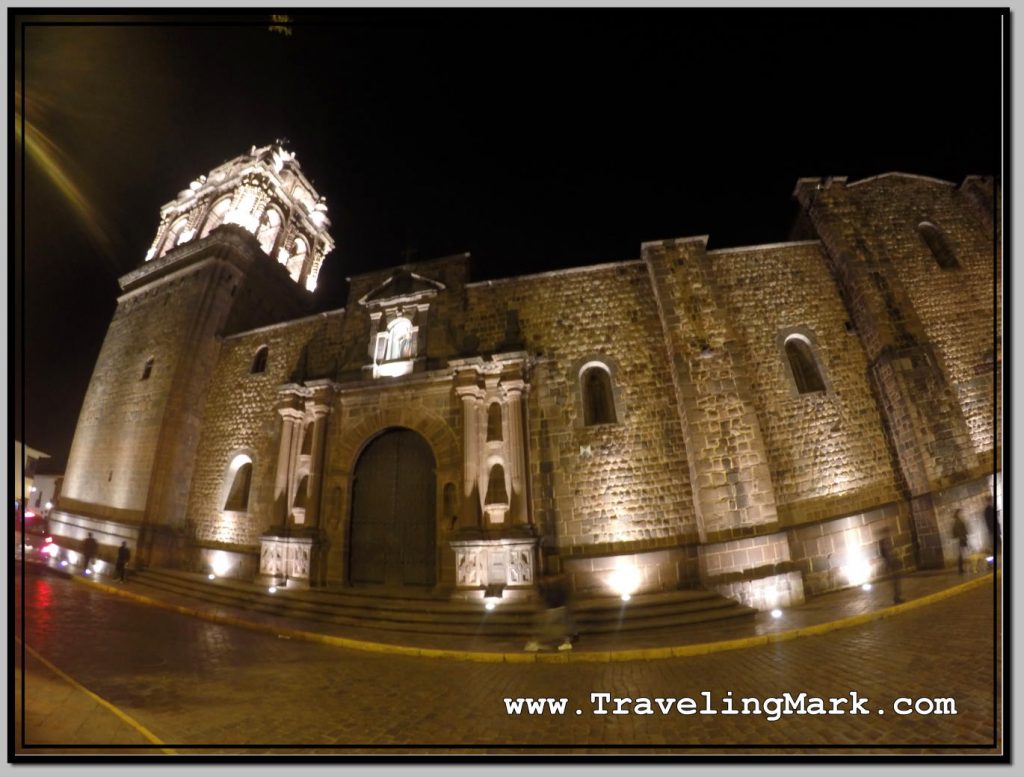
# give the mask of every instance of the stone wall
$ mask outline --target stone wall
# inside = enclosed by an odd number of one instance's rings
[[[819,240],[708,252],[702,237],[644,243],[643,259],[472,284],[465,254],[351,278],[346,309],[306,317],[285,269],[268,261],[245,231],[222,228],[129,274],[83,407],[58,513],[75,539],[88,527],[117,535],[115,523],[140,524],[145,516],[176,530],[180,511],[194,569],[233,559],[237,575],[257,567],[262,533],[293,525],[322,547],[314,582],[346,582],[352,476],[360,454],[370,440],[393,426],[413,429],[429,443],[436,465],[435,531],[439,588],[458,586],[451,541],[474,547],[503,542],[530,549],[539,537],[541,571],[567,570],[579,591],[662,590],[702,584],[758,607],[793,604],[809,593],[850,585],[880,573],[877,538],[890,527],[906,565],[952,563],[949,524],[956,508],[968,510],[974,548],[984,546],[979,519],[993,463],[993,384],[1002,345],[993,339],[992,212],[985,209],[986,181],[964,187],[895,174],[848,185],[843,179],[801,183],[796,193]],[[396,377],[374,378],[374,338],[390,315],[414,319],[418,352]],[[597,364],[610,375],[610,420],[585,424],[582,372]],[[783,344],[791,334],[805,339],[825,389],[800,393]],[[232,459],[241,453],[253,460],[252,485],[246,510],[224,510]],[[925,220],[941,228],[960,267],[944,270],[918,232]],[[479,503],[499,457],[514,487],[483,516]],[[306,475],[317,503],[293,509],[294,480]],[[508,436],[485,440],[488,411],[496,403]],[[298,452],[298,437],[315,415],[318,452]],[[254,355],[268,346],[266,370],[252,373]],[[525,489],[519,430],[527,439]],[[140,380],[148,357],[155,358],[149,378]]]
[[[990,467],[994,440],[993,407],[994,347],[993,310],[998,321],[1001,316],[1001,299],[994,294],[995,234],[985,227],[970,199],[953,184],[911,177],[888,176],[848,185],[845,192],[853,208],[857,226],[853,238],[890,263],[892,273],[902,287],[927,339],[934,347],[942,369],[963,409],[974,451],[982,460],[981,467]],[[922,221],[932,223],[947,237],[960,269],[943,270],[917,230]]]
[[[848,317],[818,241],[709,252],[726,311],[737,338],[735,345],[751,382],[751,394],[764,435],[781,524],[786,526],[875,507],[898,499],[898,486],[876,399],[867,378],[868,362],[861,343],[849,326]],[[808,337],[826,386],[823,392],[797,393],[783,343],[786,336],[796,333]]]
[[[208,272],[184,273],[149,288],[125,295],[120,301],[101,350],[80,415],[65,480],[62,507],[121,520],[140,521],[146,508],[158,443],[173,383],[182,361],[195,355],[181,350],[182,333],[188,331],[201,311],[208,284]],[[146,362],[154,359],[148,379],[142,380]]]
[[[867,352],[898,447],[905,451],[901,465],[912,494],[945,487],[966,475],[978,476],[992,469],[994,442],[994,360],[1002,353],[994,323],[1002,313],[995,291],[996,236],[978,205],[977,185],[964,192],[953,184],[915,176],[889,174],[847,185],[844,179],[799,182],[796,193],[821,234],[828,256]],[[945,270],[918,231],[923,221],[935,225],[945,237],[957,267]]]
[[[481,350],[499,349],[507,338],[508,311],[514,311],[520,327],[523,347],[535,358],[527,405],[533,516],[545,537],[547,553],[556,548],[563,557],[644,551],[692,541],[696,536],[686,455],[656,307],[645,265],[637,261],[472,285],[468,286],[464,330],[478,338]],[[581,367],[596,361],[609,367],[615,394],[616,423],[584,427],[579,380]]]
[[[202,429],[188,504],[189,532],[196,542],[209,546],[255,547],[259,545],[259,536],[272,522],[273,487],[277,463],[277,445],[280,437],[281,421],[276,411],[280,386],[292,382],[297,370],[302,370],[305,345],[331,327],[337,328],[344,313],[340,311],[308,317],[296,322],[264,328],[227,338],[221,343],[219,357],[203,413]],[[244,513],[223,510],[229,484],[226,479],[231,461],[239,452],[249,455],[253,461],[252,484],[248,510]],[[268,348],[265,372],[251,373],[253,359],[261,345]]]

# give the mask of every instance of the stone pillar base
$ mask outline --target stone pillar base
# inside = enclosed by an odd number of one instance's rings
[[[932,494],[931,493],[910,499],[911,513],[917,545],[918,567],[922,569],[941,569],[944,565],[943,542],[940,534],[939,525]]]
[[[791,606],[805,602],[801,572],[794,569],[790,557],[788,538],[785,531],[773,534],[763,535],[706,544],[700,547],[699,562],[702,583],[708,588],[757,609],[770,609]]]
[[[311,534],[282,536],[274,533],[261,536],[258,582],[269,585],[279,585],[286,584],[290,587],[308,588],[317,584],[320,571],[318,561],[321,549],[319,538]]]
[[[758,610],[769,610],[794,606],[804,602],[803,580],[799,571],[792,571],[760,578],[713,584],[709,586],[718,593]]]
[[[531,534],[524,533],[520,536],[503,535],[490,532],[461,532],[449,542],[455,554],[456,576],[456,588],[467,589],[495,586],[514,588],[535,586],[536,576],[536,550],[538,539]]]

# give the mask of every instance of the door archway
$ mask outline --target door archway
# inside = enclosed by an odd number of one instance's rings
[[[352,583],[379,585],[390,587],[414,586],[429,587],[436,584],[436,463],[430,446],[420,435],[410,429],[399,428],[386,431],[368,444],[359,457],[354,470],[349,552],[349,578]]]

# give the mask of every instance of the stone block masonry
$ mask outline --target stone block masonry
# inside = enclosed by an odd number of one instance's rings
[[[266,253],[277,244],[255,213],[165,250],[127,277],[85,401],[57,514],[70,546],[88,531],[150,540],[145,560],[277,580],[280,546],[301,545],[303,585],[347,586],[381,580],[389,595],[416,583],[417,595],[481,600],[505,587],[513,597],[529,596],[544,573],[565,572],[576,590],[595,596],[704,586],[761,609],[792,605],[811,595],[882,576],[877,540],[890,532],[905,568],[956,563],[949,528],[956,508],[970,516],[972,547],[984,547],[980,513],[998,478],[1000,302],[994,273],[999,224],[986,200],[999,192],[988,179],[970,178],[963,186],[894,173],[850,185],[841,179],[800,181],[796,193],[813,240],[709,251],[706,236],[643,243],[641,259],[475,283],[464,253],[351,277],[345,307],[309,316],[313,264],[296,275],[298,258]]]

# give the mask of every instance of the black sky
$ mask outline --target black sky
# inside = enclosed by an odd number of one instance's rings
[[[24,173],[11,184],[16,226],[24,212],[24,233],[14,234],[15,436],[53,455],[58,469],[65,463],[78,413],[118,293],[117,278],[141,264],[157,225],[159,208],[198,175],[256,145],[286,137],[320,194],[326,195],[337,247],[324,264],[316,297],[320,310],[342,307],[347,275],[402,263],[408,249],[420,260],[470,250],[477,279],[637,258],[641,241],[709,233],[711,248],[784,241],[796,211],[790,195],[798,177],[836,175],[857,179],[896,169],[959,182],[968,174],[997,174],[1000,168],[1001,28],[996,11],[853,11],[531,10],[407,11],[394,9],[292,14],[291,36],[270,30],[267,16],[89,17],[90,24],[53,24],[68,17],[32,17],[37,24],[17,28],[9,67],[21,77],[29,140],[46,138],[27,152]],[[20,171],[21,140],[12,138],[16,170]],[[82,204],[75,206],[67,182],[76,188]]]

